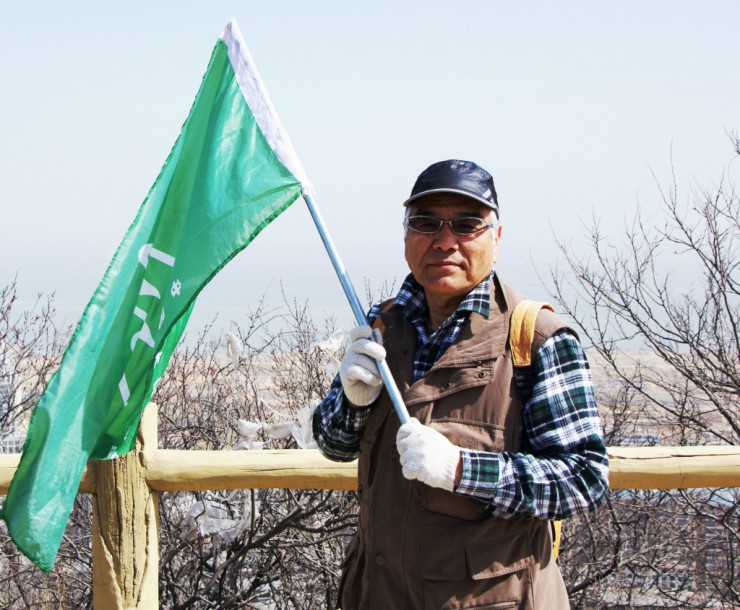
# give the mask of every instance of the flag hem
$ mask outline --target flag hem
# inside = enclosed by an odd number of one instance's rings
[[[275,109],[235,20],[231,20],[222,32],[221,39],[227,47],[228,56],[241,91],[264,137],[280,161],[292,175],[300,180],[303,193],[314,194],[314,189],[307,177],[305,170]]]

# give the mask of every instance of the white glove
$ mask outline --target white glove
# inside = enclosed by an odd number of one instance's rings
[[[376,361],[384,359],[386,355],[385,349],[381,346],[382,339],[379,332],[375,332],[368,326],[358,326],[350,332],[350,343],[340,366],[339,373],[345,396],[353,406],[362,407],[369,405],[376,400],[382,390],[383,384]]]
[[[396,438],[403,475],[408,479],[416,479],[430,486],[439,488],[453,492],[457,468],[460,458],[460,448],[454,445],[443,435],[432,428],[421,424],[416,418],[411,418],[408,422],[402,425],[399,430]]]

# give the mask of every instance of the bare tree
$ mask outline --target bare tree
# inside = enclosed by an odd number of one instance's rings
[[[356,500],[353,493],[280,489],[161,494],[160,510],[160,587],[162,608],[319,608],[333,605],[344,547],[356,524]],[[312,321],[307,306],[288,302],[275,309],[260,302],[225,339],[212,340],[212,325],[178,347],[153,397],[159,405],[161,447],[184,449],[254,450],[303,446],[311,440],[309,415],[330,384],[343,341],[330,320],[319,329]],[[7,448],[18,451],[28,416],[58,362],[69,333],[54,326],[53,297],[40,297],[33,309],[14,314],[18,294],[14,283],[0,290],[0,387],[2,391],[2,438],[19,440]],[[78,496],[53,573],[42,573],[17,551],[0,525],[0,607],[12,610],[24,608],[92,608],[91,512],[90,497]]]
[[[323,491],[275,489],[193,493],[168,493],[161,496],[160,587],[162,608],[312,608],[333,607],[344,548],[356,525],[356,501],[354,494]],[[306,306],[288,302],[281,309],[271,309],[260,303],[243,326],[236,326],[226,341],[227,358],[220,344],[207,344],[205,331],[192,347],[183,347],[174,356],[154,398],[160,409],[160,439],[167,448],[214,449],[288,447],[304,446],[310,439],[310,415],[331,382],[339,339],[331,322],[320,331],[315,325]]]
[[[19,311],[17,285],[14,281],[0,289],[0,452],[15,453],[21,449],[30,412],[41,394],[49,378],[58,365],[70,333],[70,327],[59,328],[54,321],[53,295],[38,295],[30,308]],[[0,527],[0,607],[9,609],[22,608],[91,608],[91,580],[90,537],[91,507],[89,497],[79,496],[63,539],[54,573],[46,574],[40,571],[22,556],[10,540],[4,522]]]
[[[54,319],[53,295],[37,295],[35,303],[29,308],[17,313],[18,302],[17,285],[15,280],[0,289],[0,442],[0,450],[17,451],[16,444],[22,436],[30,412],[44,388],[51,374],[57,367],[69,336],[69,328],[57,329]]]
[[[559,244],[566,265],[552,271],[553,296],[578,325],[594,367],[599,402],[608,445],[669,445],[740,444],[740,203],[729,170],[709,189],[694,187],[684,202],[674,176],[669,189],[659,188],[666,220],[658,226],[649,223],[639,210],[625,231],[623,242],[614,244],[595,221],[589,229],[587,251]],[[611,492],[607,509],[566,524],[562,563],[575,608],[736,608],[740,601],[738,519],[738,490],[632,491]],[[740,156],[740,139],[732,135],[733,149]]]

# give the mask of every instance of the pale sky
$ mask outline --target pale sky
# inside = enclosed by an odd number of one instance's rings
[[[557,257],[554,236],[581,245],[592,216],[615,234],[634,217],[638,203],[659,223],[658,193],[652,173],[665,185],[671,180],[671,156],[684,199],[691,185],[717,183],[732,156],[726,132],[740,129],[740,2],[442,2],[438,1],[308,2],[15,2],[0,0],[0,285],[17,276],[23,306],[38,292],[55,292],[60,319],[74,322],[79,317],[165,160],[188,113],[219,33],[235,17],[284,124],[317,192],[317,203],[361,297],[366,279],[377,288],[385,278],[399,285],[407,271],[402,251],[401,206],[419,172],[432,162],[452,157],[474,160],[494,174],[504,230],[498,271],[530,297],[547,297],[537,275],[547,276]],[[280,282],[289,300],[308,301],[316,318],[333,313],[348,328],[353,318],[303,201],[299,200],[226,268],[202,294],[188,330],[192,334],[218,311],[217,329],[240,320],[265,292],[269,303],[281,303]]]

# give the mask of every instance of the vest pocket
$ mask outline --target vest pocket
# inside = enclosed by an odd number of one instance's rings
[[[426,610],[495,610],[511,608],[532,610],[532,568],[535,561],[526,537],[517,535],[498,539],[487,538],[482,541],[469,538],[466,544],[445,544],[442,539],[428,538],[435,541],[419,543],[420,563]],[[465,532],[458,530],[461,538],[465,538]]]

